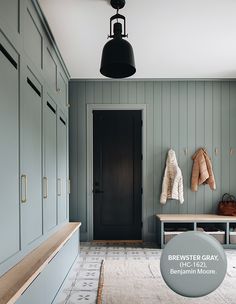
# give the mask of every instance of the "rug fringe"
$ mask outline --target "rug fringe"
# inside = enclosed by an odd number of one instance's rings
[[[102,260],[100,268],[100,272],[99,281],[97,295],[97,304],[102,304],[102,294],[104,283],[104,262],[106,261]]]

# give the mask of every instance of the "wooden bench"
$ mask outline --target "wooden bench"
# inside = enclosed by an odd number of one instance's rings
[[[81,223],[67,223],[58,231],[50,237],[39,246],[27,255],[18,263],[1,277],[0,278],[0,304],[15,303],[22,294],[39,275],[53,258],[54,258],[61,249],[78,229],[81,225]]]
[[[164,248],[165,244],[164,240],[165,228],[169,225],[174,225],[189,228],[189,230],[196,231],[198,226],[205,225],[212,225],[219,226],[225,233],[225,241],[223,245],[224,248],[229,248],[231,249],[236,248],[236,244],[230,243],[230,233],[231,235],[230,228],[232,227],[236,227],[236,216],[223,216],[212,214],[157,214],[157,241],[161,248]]]

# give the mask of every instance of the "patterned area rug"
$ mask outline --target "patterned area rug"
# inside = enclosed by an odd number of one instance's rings
[[[236,304],[236,268],[232,268],[231,262],[235,264],[235,253],[228,261],[228,271],[224,281],[218,289],[210,294],[204,297],[192,299],[183,297],[175,293],[170,289],[166,285],[162,278],[160,271],[159,261],[149,261],[145,260],[139,261],[118,261],[110,260],[104,261],[101,270],[100,280],[98,293],[97,304],[158,304],[164,304],[168,303],[175,304]]]
[[[101,263],[104,259],[104,265],[109,262],[127,262],[128,264],[134,262],[148,262],[154,265],[159,265],[161,250],[157,248],[157,245],[153,243],[138,243],[116,242],[89,242],[87,243],[81,243],[81,248],[79,257],[78,257],[54,301],[53,304],[96,304],[97,300]],[[222,285],[219,290],[221,295],[221,304],[236,304],[236,250],[226,250],[228,261],[228,271],[227,278],[230,283]],[[192,303],[190,299],[186,299],[177,295],[172,292],[170,302],[160,302],[163,297],[162,290],[168,287],[164,286],[158,285],[159,290],[158,297],[155,301],[156,304],[168,303],[173,304],[177,303],[179,304]],[[209,300],[209,304],[218,304],[219,302],[213,302]],[[139,301],[135,303],[127,302],[130,304],[137,304],[142,303]],[[123,300],[118,304],[127,304]],[[177,297],[181,298],[181,301],[177,302]],[[108,302],[105,304],[113,304],[113,302]],[[147,300],[145,304],[150,304]],[[233,297],[234,302],[230,301]],[[235,288],[231,288],[233,284]],[[202,303],[198,301],[197,303]]]

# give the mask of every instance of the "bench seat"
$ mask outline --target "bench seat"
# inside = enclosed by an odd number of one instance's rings
[[[1,277],[0,278],[0,304],[15,303],[19,298],[19,304],[21,301],[21,296],[39,276],[44,270],[47,266],[62,249],[70,240],[80,227],[81,223],[67,223],[59,230],[45,241],[42,244],[27,255],[18,263]],[[73,242],[78,246],[79,242],[79,238],[77,238],[76,242]],[[80,248],[74,248],[77,253]],[[34,303],[33,298],[31,303]],[[71,264],[74,262],[72,260]]]

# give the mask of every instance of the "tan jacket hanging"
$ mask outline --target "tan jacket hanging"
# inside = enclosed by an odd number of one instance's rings
[[[196,151],[194,155],[192,156],[193,162],[192,174],[191,183],[191,190],[195,192],[198,190],[198,186],[202,184],[208,184],[212,190],[216,190],[216,185],[214,175],[210,158],[208,155],[206,150],[202,148],[200,148],[200,149]]]

